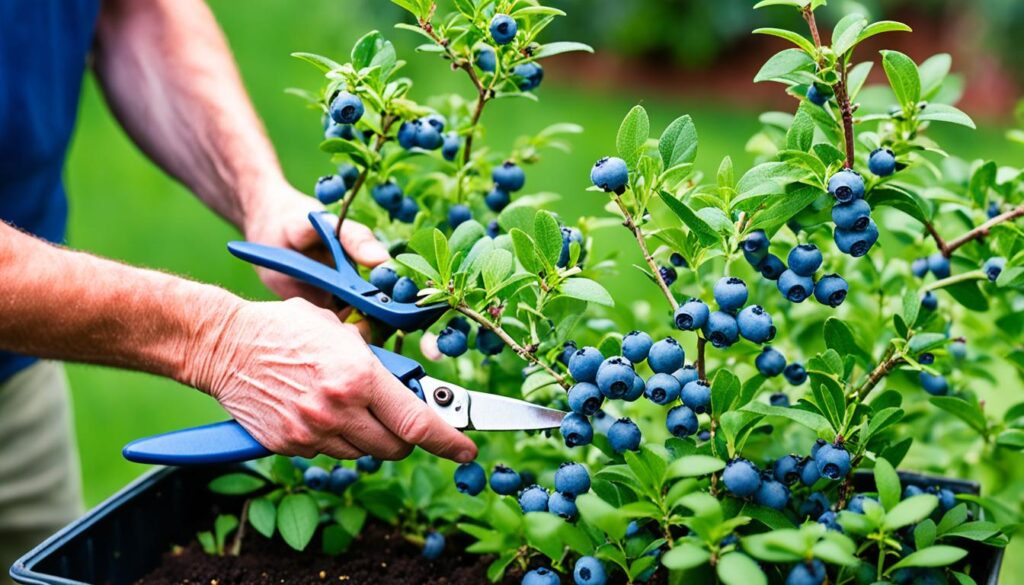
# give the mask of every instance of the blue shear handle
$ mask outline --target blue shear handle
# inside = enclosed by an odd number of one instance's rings
[[[267,456],[272,453],[261,445],[235,420],[171,432],[133,441],[124,447],[122,453],[127,460],[139,463],[169,465],[193,465],[237,463]],[[426,375],[421,365],[414,360],[375,346],[369,346],[377,359],[397,378],[410,387],[417,385],[416,380]]]

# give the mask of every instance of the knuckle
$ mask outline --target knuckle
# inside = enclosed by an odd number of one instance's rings
[[[422,413],[418,411],[411,411],[406,414],[401,421],[398,430],[398,435],[406,441],[412,444],[420,444],[428,438],[432,430],[432,425]]]

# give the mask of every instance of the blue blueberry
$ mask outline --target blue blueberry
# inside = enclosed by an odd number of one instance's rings
[[[774,479],[787,485],[793,485],[799,480],[800,472],[801,458],[792,454],[781,457],[774,462],[773,467]]]
[[[664,282],[665,282],[666,286],[671,286],[676,281],[678,276],[676,270],[670,266],[663,266],[659,268],[659,275]]]
[[[918,362],[923,365],[930,365],[934,364],[935,358],[934,354],[929,352],[925,352],[920,354],[917,358]]]
[[[568,392],[568,403],[572,412],[587,416],[593,416],[600,408],[605,398],[596,385],[586,382],[577,382]]]
[[[790,498],[790,491],[788,487],[781,482],[775,480],[770,477],[763,477],[760,485],[754,495],[754,501],[759,505],[778,510],[784,509]]]
[[[500,223],[496,220],[491,220],[487,225],[485,229],[486,235],[491,239],[497,238],[500,234]]]
[[[381,467],[383,462],[381,460],[369,455],[365,455],[358,458],[356,461],[357,470],[362,473],[368,474],[372,474],[378,471]]]
[[[638,450],[642,437],[639,427],[632,421],[628,418],[620,418],[608,428],[607,436],[610,445],[616,453],[621,453],[627,450],[635,451]]]
[[[792,363],[787,365],[783,371],[783,375],[790,384],[794,386],[801,386],[807,379],[807,373],[803,365],[799,363]]]
[[[702,330],[704,335],[712,344],[715,348],[726,348],[734,344],[739,339],[739,329],[735,317],[728,313],[723,311],[715,311],[710,314],[707,322]]]
[[[711,395],[711,389],[707,382],[698,379],[688,383],[681,389],[681,397],[683,404],[691,409],[695,414],[702,414],[710,411]]]
[[[560,432],[567,447],[574,447],[587,445],[592,442],[594,433],[593,428],[586,416],[575,412],[569,412],[563,419],[560,426]]]
[[[909,499],[907,498],[923,495],[927,492],[918,486],[912,485],[907,485],[902,492],[901,499]]]
[[[782,408],[788,408],[790,404],[789,396],[781,392],[777,392],[773,393],[769,396],[769,405]]]
[[[666,425],[670,433],[676,437],[683,438],[696,433],[699,427],[699,423],[696,415],[690,407],[684,406],[677,406],[669,410],[666,420]]]
[[[444,136],[442,146],[442,157],[446,160],[451,162],[455,160],[461,148],[462,142],[458,134],[454,133],[449,133]]]
[[[570,340],[563,343],[563,348],[557,360],[567,367],[572,355],[578,350],[576,343]]]
[[[696,368],[691,364],[677,370],[672,374],[680,384],[681,387],[692,381],[699,379],[699,374]]]
[[[317,182],[315,188],[315,197],[326,205],[333,203],[343,198],[347,190],[345,183],[342,177],[335,175],[321,176]]]
[[[358,473],[353,469],[337,465],[331,470],[328,485],[328,490],[336,495],[342,495],[347,488],[358,480]]]
[[[448,211],[448,223],[453,230],[463,223],[472,219],[472,213],[468,206],[461,204],[455,204],[450,207]]]
[[[419,292],[417,285],[408,277],[401,277],[396,282],[393,289],[392,297],[395,302],[402,303],[411,303],[415,302]]]
[[[512,73],[517,79],[517,85],[521,91],[526,92],[533,91],[541,85],[544,77],[544,71],[540,64],[533,62],[518,64],[513,68]]]
[[[506,14],[496,14],[491,21],[489,29],[492,38],[497,45],[505,45],[511,42],[515,37],[518,31],[518,26],[515,20],[510,16]]]
[[[585,347],[576,351],[569,360],[568,367],[570,373],[576,382],[583,382],[596,383],[597,373],[604,360],[600,351],[593,347]]]
[[[330,116],[336,124],[354,124],[360,120],[364,113],[364,106],[362,100],[357,96],[346,91],[339,91],[330,104]]]
[[[645,332],[637,331],[633,331],[624,336],[622,343],[622,355],[635,364],[646,360],[653,344],[651,336]]]
[[[838,307],[844,302],[848,294],[849,285],[839,274],[830,274],[819,279],[814,288],[814,294],[815,298],[819,303],[833,307]]]
[[[423,120],[428,124],[436,130],[439,134],[444,132],[446,124],[446,119],[439,114],[430,114]]]
[[[914,276],[918,278],[923,278],[929,273],[929,263],[928,258],[918,258],[911,262],[911,271]]]
[[[991,257],[984,263],[983,270],[990,281],[995,281],[1000,275],[1005,267],[1006,262],[1006,258],[1002,257]]]
[[[582,556],[575,564],[573,575],[574,577],[575,585],[605,585],[607,581],[607,575],[603,565],[600,560],[592,556]]]
[[[861,494],[857,494],[850,499],[846,506],[846,510],[855,513],[860,514],[864,514],[864,502],[870,500],[877,503],[877,499]]]
[[[594,185],[606,192],[614,192],[619,194],[623,193],[628,183],[629,177],[627,164],[623,159],[616,157],[604,157],[597,161],[592,168],[591,173],[591,180]]]
[[[473,496],[478,495],[484,488],[486,484],[486,479],[485,472],[482,466],[475,462],[460,464],[456,470],[454,476],[454,480],[457,490],[461,493]]]
[[[686,259],[679,253],[673,252],[670,256],[670,263],[674,266],[678,268],[684,268],[688,266]]]
[[[393,213],[393,218],[402,223],[410,224],[414,222],[419,210],[419,206],[415,199],[406,195],[402,200],[400,206],[397,211]]]
[[[801,276],[789,269],[782,273],[777,282],[777,288],[785,297],[789,301],[795,303],[801,303],[805,300],[813,293],[814,287],[814,283],[813,278],[806,276]]]
[[[846,203],[855,199],[862,199],[865,194],[865,186],[864,181],[860,174],[850,169],[845,169],[833,175],[828,182],[828,191],[839,203]]]
[[[633,402],[643,396],[646,390],[646,381],[639,375],[635,373],[630,390],[621,399],[628,402]]]
[[[896,157],[892,150],[885,148],[878,148],[870,153],[869,160],[869,170],[878,177],[886,177],[892,175],[896,169]]]
[[[497,65],[497,56],[494,50],[489,47],[484,46],[477,52],[475,62],[478,68],[485,72],[495,72]]]
[[[400,126],[397,135],[398,142],[401,147],[408,150],[417,146],[417,138],[419,127],[423,123],[419,120],[403,122]]]
[[[679,307],[674,314],[675,326],[681,330],[691,331],[703,328],[706,324],[710,313],[709,307],[702,301],[695,298],[691,298]]]
[[[937,279],[941,279],[948,278],[951,274],[951,267],[950,260],[944,256],[941,252],[936,252],[927,258],[929,269]]]
[[[616,356],[604,360],[598,370],[596,378],[596,384],[605,397],[613,399],[619,399],[626,395],[632,387],[635,373],[629,361],[622,357]]]
[[[303,472],[303,480],[305,485],[311,489],[319,491],[327,489],[330,481],[330,473],[326,470],[320,467],[314,466],[310,466]]]
[[[488,329],[480,328],[477,333],[476,342],[477,349],[485,355],[492,356],[500,354],[503,350],[505,346],[504,341],[495,333]]]
[[[810,456],[801,462],[800,471],[800,480],[802,484],[809,487],[814,485],[821,477],[821,475],[814,461]]]
[[[582,255],[583,237],[582,233],[579,229],[562,226],[560,229],[562,237],[562,246],[559,257],[556,264],[559,268],[563,268],[567,267],[571,258],[571,244],[575,242],[581,249]]]
[[[560,465],[555,473],[554,480],[555,490],[566,495],[577,496],[589,491],[591,484],[591,478],[585,466],[575,462],[567,462]]]
[[[682,367],[685,359],[685,352],[681,345],[673,338],[668,337],[653,344],[650,349],[647,359],[649,367],[656,373],[663,373],[668,374],[677,370]]]
[[[324,132],[324,139],[336,139],[351,140],[355,135],[352,125],[337,124],[328,118],[329,122],[326,126]]]
[[[785,585],[822,585],[827,577],[825,565],[819,560],[814,559],[809,561],[803,561],[794,566],[786,578]]]
[[[815,84],[811,84],[808,89],[806,95],[807,99],[812,103],[818,106],[823,106],[830,98],[830,94],[824,91],[818,89],[818,88]]]
[[[960,338],[953,341],[948,347],[948,352],[955,360],[960,361],[965,359],[967,355],[967,348],[966,339]]]
[[[816,522],[825,526],[827,530],[843,533],[843,530],[837,520],[838,516],[835,512],[828,510],[818,516]]]
[[[986,211],[986,214],[989,219],[993,219],[1001,214],[1000,204],[996,201],[991,201]]]
[[[768,236],[764,230],[755,230],[748,235],[742,242],[742,249],[749,262],[751,258],[756,258],[758,262],[750,262],[756,266],[767,254],[770,243]]]
[[[522,189],[525,183],[525,174],[522,168],[512,161],[507,161],[492,170],[492,179],[497,187],[509,193],[513,193]]]
[[[378,265],[371,270],[369,276],[369,282],[386,295],[391,296],[394,288],[399,278],[398,274],[391,268],[385,265]]]
[[[824,439],[818,438],[812,446],[810,451],[811,457],[814,457],[820,449],[828,443]]]
[[[871,219],[871,206],[863,199],[856,199],[844,204],[836,203],[832,209],[832,218],[836,227],[841,229],[855,231],[862,231],[868,227]]]
[[[763,278],[770,280],[778,280],[786,269],[786,267],[782,260],[773,254],[769,254],[766,258],[763,259],[757,267]]]
[[[468,338],[463,332],[449,327],[442,330],[437,339],[437,346],[439,351],[443,354],[450,357],[458,357],[464,354],[468,349]]]
[[[925,310],[930,311],[935,311],[938,307],[938,298],[932,291],[928,291],[922,296],[921,305]]]
[[[738,458],[728,462],[723,472],[722,477],[725,486],[730,492],[739,497],[748,497],[754,495],[758,490],[761,484],[761,477],[759,471],[749,460]]]
[[[736,277],[723,277],[714,285],[713,294],[716,302],[721,310],[729,312],[737,310],[746,304],[748,297],[748,292],[747,287],[743,280]]]
[[[665,405],[675,401],[679,398],[681,390],[680,384],[676,378],[669,374],[661,373],[656,373],[647,380],[645,396],[651,401],[659,405]]]
[[[812,244],[802,244],[795,247],[791,250],[787,260],[789,268],[792,272],[800,276],[809,277],[813,277],[823,262],[823,257],[821,252],[818,247]]]
[[[436,124],[432,124],[427,120],[423,120],[416,128],[415,145],[420,148],[427,150],[436,150],[442,147],[445,139]]]
[[[638,535],[641,529],[640,525],[634,520],[628,523],[625,535],[627,539]]]
[[[949,393],[948,383],[943,375],[932,375],[926,372],[922,371],[919,375],[920,382],[925,391],[932,395],[938,396],[945,395]]]
[[[814,461],[820,474],[824,477],[831,480],[837,480],[843,478],[849,473],[851,466],[851,458],[849,453],[843,446],[839,445],[826,444],[821,447],[814,456]]]
[[[709,430],[703,430],[698,433],[698,439],[703,442],[709,441],[711,438],[711,434]]]
[[[578,514],[578,510],[575,501],[575,496],[565,494],[556,491],[551,494],[548,501],[548,511],[567,520],[574,520]]]
[[[422,550],[422,555],[429,560],[434,560],[438,558],[443,554],[445,547],[445,538],[440,532],[432,531],[427,533]]]
[[[814,492],[809,494],[807,498],[800,504],[798,512],[800,518],[817,517],[830,509],[831,505],[827,497],[822,492]]]
[[[557,574],[551,570],[545,567],[539,567],[525,574],[520,585],[559,585],[561,582]]]
[[[502,211],[511,201],[511,197],[509,193],[499,188],[495,187],[485,195],[485,202],[488,208],[497,213]]]
[[[736,319],[740,335],[751,342],[760,344],[771,340],[775,337],[776,331],[771,316],[759,305],[753,305],[745,308],[739,313]]]
[[[342,164],[338,166],[337,175],[341,177],[345,183],[346,189],[350,189],[356,182],[360,176],[360,172],[358,168],[351,164]]]
[[[374,201],[382,208],[391,211],[397,211],[401,206],[404,194],[401,188],[394,182],[389,181],[375,186],[371,191],[371,195]]]
[[[469,322],[465,317],[457,316],[450,318],[446,326],[461,332],[468,337],[471,332],[471,326]]]
[[[957,505],[956,495],[953,491],[947,488],[934,488],[933,491],[939,500],[939,507],[942,512],[947,512]]]
[[[867,254],[868,252],[878,240],[879,234],[877,226],[873,220],[869,220],[867,227],[861,231],[844,230],[837,228],[834,233],[834,239],[838,247],[841,251],[854,257],[861,257]]]
[[[490,479],[490,487],[496,494],[503,495],[510,495],[514,494],[520,489],[522,481],[520,474],[508,467],[503,465],[497,465],[492,472]]]
[[[777,350],[767,345],[755,359],[755,365],[759,372],[766,377],[775,377],[782,373],[786,365],[785,357]]]
[[[534,484],[519,492],[518,501],[524,513],[537,512],[545,512],[548,508],[549,493],[546,489],[538,485]]]

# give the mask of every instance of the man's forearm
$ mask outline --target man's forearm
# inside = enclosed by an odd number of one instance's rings
[[[134,141],[157,163],[196,193],[206,204],[242,230],[248,215],[255,212],[254,207],[264,203],[258,194],[274,192],[284,181],[278,160],[251,105],[223,35],[207,6],[200,0],[104,0],[98,31],[95,67],[111,107]]]
[[[48,358],[94,363],[133,369],[173,378],[194,385],[191,359],[217,343],[209,334],[224,329],[220,325],[244,304],[241,300],[224,290],[162,273],[130,267],[108,260],[54,246],[0,223],[0,349]]]

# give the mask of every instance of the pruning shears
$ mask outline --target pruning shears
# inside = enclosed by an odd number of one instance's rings
[[[350,263],[334,232],[334,220],[326,212],[313,212],[308,218],[332,254],[336,267],[332,268],[294,251],[245,242],[231,242],[228,247],[232,254],[253,264],[280,272],[331,293],[339,302],[353,306],[365,314],[394,328],[409,331],[424,329],[438,320],[445,312],[447,306],[438,304],[421,306],[411,303],[396,303],[383,292],[364,280]],[[469,390],[455,384],[428,376],[417,361],[376,346],[369,346],[376,358],[447,423],[460,430],[496,431],[539,430],[559,427],[565,412],[502,396]],[[272,453],[260,444],[235,420],[206,425],[135,440],[124,447],[122,456],[133,462],[169,465],[214,464],[240,462],[267,456]]]

